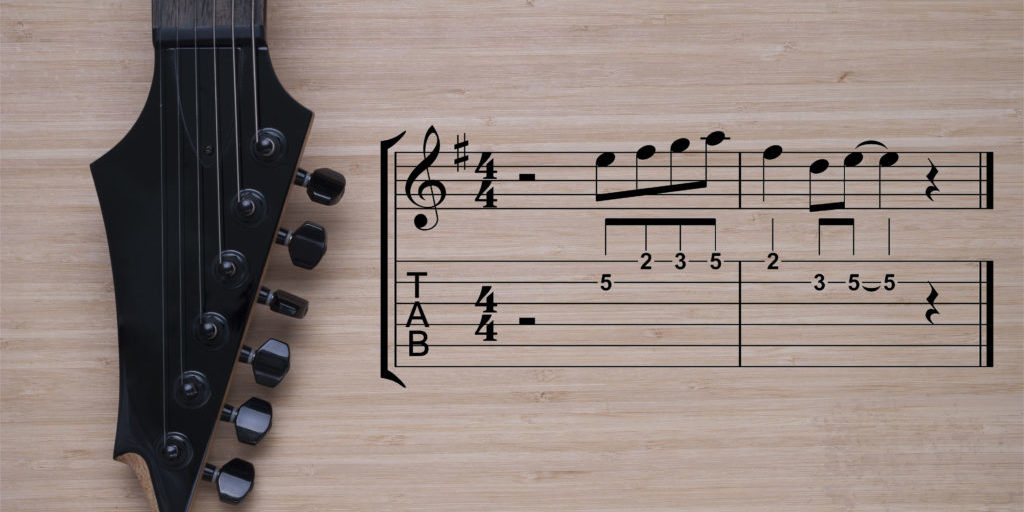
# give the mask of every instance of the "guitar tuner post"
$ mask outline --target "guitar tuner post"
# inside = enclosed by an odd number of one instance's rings
[[[306,188],[308,197],[316,203],[327,205],[336,205],[344,195],[346,184],[346,179],[342,174],[328,168],[319,168],[311,173],[301,168],[297,172],[293,184]]]
[[[220,419],[225,422],[234,424],[238,441],[250,445],[257,445],[271,429],[273,412],[269,402],[254,397],[249,399],[242,406],[236,407],[226,403],[222,409]]]
[[[308,301],[300,297],[283,290],[272,290],[266,287],[261,287],[257,300],[261,304],[266,304],[272,311],[295,318],[303,318],[306,314],[308,310]]]
[[[275,240],[277,244],[288,247],[290,258],[295,266],[306,269],[312,269],[319,263],[327,249],[327,234],[325,228],[313,222],[307,221],[293,232],[283,228],[278,230]]]
[[[269,387],[275,387],[283,380],[290,368],[290,348],[288,344],[276,339],[270,338],[257,349],[247,346],[242,347],[239,357],[239,362],[251,365],[256,382],[261,385]]]
[[[254,486],[255,470],[252,464],[244,460],[235,458],[219,468],[211,464],[206,464],[202,473],[202,479],[217,485],[219,497],[221,501],[232,504],[238,504],[247,496]]]

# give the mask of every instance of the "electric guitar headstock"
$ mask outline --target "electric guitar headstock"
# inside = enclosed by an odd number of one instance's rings
[[[255,304],[298,319],[305,315],[308,303],[296,295],[261,284],[269,252],[275,243],[287,246],[294,265],[311,270],[326,252],[326,231],[310,221],[291,231],[278,226],[291,186],[304,186],[313,202],[336,204],[346,188],[343,176],[326,168],[310,173],[297,168],[313,114],[289,96],[273,73],[265,38],[264,0],[153,0],[153,41],[156,52],[153,85],[140,117],[125,138],[91,166],[107,233],[116,299],[120,366],[120,398],[114,457],[135,469],[155,511],[187,512],[200,480],[213,481],[223,501],[238,503],[254,485],[254,467],[238,458],[217,467],[205,460],[217,421],[233,422],[239,441],[255,445],[271,429],[272,405],[256,397],[236,407],[224,402],[237,362],[251,365],[257,383],[276,386],[289,370],[289,345],[273,338],[253,348],[241,344]]]

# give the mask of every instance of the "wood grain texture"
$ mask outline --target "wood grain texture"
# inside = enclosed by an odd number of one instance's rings
[[[236,444],[229,428],[219,427],[210,461],[239,456],[255,462],[259,478],[246,510],[442,510],[1019,511],[1024,503],[1022,215],[1024,11],[1019,1],[721,2],[715,4],[643,1],[602,5],[585,1],[383,2],[293,0],[269,5],[268,35],[277,73],[291,94],[317,114],[305,154],[304,167],[332,166],[347,173],[350,191],[340,207],[330,209],[293,197],[284,224],[318,221],[330,232],[330,251],[315,272],[292,268],[284,251],[273,253],[266,282],[310,298],[311,312],[303,322],[258,312],[250,325],[251,344],[273,335],[293,343],[293,368],[286,382],[273,390],[260,389],[240,372],[229,397],[235,403],[255,394],[275,404],[274,430],[257,448]],[[997,263],[995,369],[871,369],[519,370],[417,371],[405,390],[378,378],[378,142],[406,130],[420,135],[432,123],[447,137],[463,132],[488,149],[594,150],[629,147],[722,129],[748,149],[768,146],[841,148],[870,137],[903,147],[988,148],[996,153],[996,211],[916,213],[900,217],[907,238],[896,254],[910,258],[990,258]],[[148,510],[144,493],[129,468],[112,460],[118,378],[113,292],[102,222],[87,165],[117,142],[133,123],[151,84],[152,61],[150,3],[136,0],[90,2],[2,0],[2,191],[0,505],[4,510]],[[193,510],[232,510],[204,486]],[[760,214],[731,213],[727,222],[740,227]],[[402,147],[418,150],[418,135]]]

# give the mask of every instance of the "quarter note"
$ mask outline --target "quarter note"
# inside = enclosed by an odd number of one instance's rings
[[[783,148],[778,145],[773,145],[768,147],[762,152],[762,202],[765,202],[766,191],[765,193],[766,185],[766,181],[765,162],[769,160],[774,160],[780,156],[783,152]]]
[[[438,224],[439,220],[438,206],[446,199],[446,188],[441,180],[433,180],[430,175],[430,167],[439,156],[440,140],[435,128],[431,126],[424,137],[423,146],[423,159],[406,178],[405,185],[405,194],[409,201],[418,207],[426,209],[434,209],[434,222],[428,226],[429,220],[425,214],[417,214],[414,218],[414,224],[417,229],[425,231],[432,229]],[[414,194],[413,187],[420,175],[426,173],[426,179],[417,186]],[[428,152],[427,147],[432,136],[434,140],[433,148]],[[425,195],[429,191],[429,199]]]
[[[939,192],[940,190],[935,183],[935,179],[938,173],[938,169],[937,168],[930,158],[928,160],[931,166],[930,170],[927,174],[926,177],[931,184],[926,188],[925,193],[926,197],[931,201],[934,201],[932,194],[934,192]]]

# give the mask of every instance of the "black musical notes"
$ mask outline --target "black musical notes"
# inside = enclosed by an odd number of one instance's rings
[[[674,170],[673,159],[674,154],[686,152],[690,144],[689,138],[678,138],[670,144],[669,163],[669,185],[673,184],[673,174]]]
[[[899,154],[895,152],[885,152],[879,159],[877,165],[878,172],[877,179],[877,202],[878,208],[882,208],[882,185],[883,181],[882,170],[884,168],[891,167],[895,165],[899,159]],[[864,146],[878,146],[884,149],[889,149],[885,144],[875,140],[867,140],[858,144],[856,147],[858,149]]]
[[[931,166],[929,171],[926,176],[930,184],[925,190],[925,195],[930,201],[934,201],[932,194],[935,192],[939,192],[940,190],[937,186],[935,180],[938,174],[938,169],[929,157],[928,161]]]
[[[635,187],[639,189],[639,175],[640,161],[650,159],[656,152],[656,148],[652,145],[645,145],[638,149],[635,154]]]
[[[611,152],[605,152],[600,154],[599,154],[595,160],[594,167],[594,194],[600,201],[599,184],[600,181],[599,176],[599,170],[602,168],[609,167],[615,162],[615,153]]]
[[[723,131],[715,131],[710,133],[706,136],[700,138],[705,142],[704,153],[704,168],[705,172],[704,181],[707,182],[708,178],[709,151],[709,147],[716,146],[729,139]]]
[[[851,151],[810,151],[770,145],[756,151],[719,151],[728,137],[720,130],[700,138],[704,148],[694,153],[691,146],[697,138],[678,137],[663,148],[656,144],[640,144],[630,151],[568,152],[527,151],[491,152],[495,168],[508,169],[511,173],[491,180],[479,175],[479,181],[462,176],[483,152],[469,151],[469,143],[461,133],[445,155],[452,160],[427,162],[437,133],[431,134],[424,151],[417,151],[415,163],[409,161],[413,152],[397,152],[401,172],[408,173],[418,164],[417,180],[409,186],[413,204],[401,205],[403,209],[420,210],[423,230],[434,227],[439,209],[487,208],[549,210],[604,208],[604,201],[621,201],[614,208],[675,209],[806,209],[812,212],[876,209],[987,209],[992,203],[990,182],[992,157],[986,152],[948,151],[892,151],[877,140],[863,140]],[[923,179],[927,182],[914,191],[907,183]],[[582,184],[593,181],[593,191]],[[762,201],[744,201],[758,195]]]
[[[447,194],[444,183],[438,180],[433,180],[430,175],[430,168],[438,157],[440,149],[440,139],[435,128],[431,126],[424,137],[422,153],[423,159],[406,178],[405,185],[405,194],[409,201],[420,208],[433,209],[434,215],[434,221],[428,226],[429,221],[426,215],[421,213],[414,216],[414,224],[417,229],[426,231],[435,228],[439,221],[439,215],[438,208],[445,199]],[[427,179],[416,185],[420,175],[425,173]],[[427,149],[431,137],[435,138],[432,149]],[[426,196],[428,190],[430,196],[429,201]],[[413,191],[414,185],[416,189],[415,195]]]
[[[888,254],[887,219],[912,213],[867,215],[856,222],[861,210],[982,208],[992,200],[986,194],[985,170],[992,157],[982,151],[892,151],[877,140],[818,150],[794,144],[762,144],[752,151],[727,151],[725,131],[706,134],[702,151],[696,135],[597,151],[476,150],[462,139],[438,152],[436,131],[425,135],[422,151],[415,142],[383,165],[387,208],[383,237],[395,236],[382,257],[382,293],[390,302],[382,331],[401,366],[459,367],[476,366],[986,366],[991,364],[992,271],[985,261],[870,259]],[[836,213],[811,216],[818,228],[818,252],[830,257],[804,260],[815,224],[808,224],[793,237],[785,225],[807,215],[775,213],[785,209]],[[850,258],[844,239],[849,232],[851,253],[856,254],[856,224],[861,224],[864,259]],[[718,215],[708,210],[771,209],[766,215]],[[429,230],[443,208],[446,229]],[[426,315],[429,311],[432,346],[427,356]],[[766,252],[771,235],[771,254],[749,251],[760,241]],[[414,228],[403,214],[424,217]],[[734,230],[733,221],[752,224]],[[717,233],[718,223],[731,228]]]
[[[808,169],[808,203],[810,212],[818,212],[845,208],[845,200],[841,201],[815,204],[813,201],[813,176],[821,174],[828,170],[830,165],[828,159],[818,159],[811,163]]]
[[[684,138],[673,142],[671,148],[669,170],[669,185],[664,185],[648,187],[640,187],[640,179],[639,174],[640,162],[651,159],[657,152],[655,146],[647,145],[640,147],[635,154],[635,165],[634,190],[623,190],[603,193],[599,191],[599,180],[598,169],[606,167],[610,167],[615,160],[615,154],[608,152],[600,154],[595,161],[595,201],[602,201],[663,194],[679,191],[707,188],[707,181],[703,180],[678,183],[673,183],[671,156],[674,153],[681,153],[688,147],[689,141]]]
[[[932,316],[940,313],[935,304],[936,299],[939,297],[939,294],[934,287],[931,282],[927,282],[930,288],[930,292],[926,298],[926,300],[930,307],[925,314],[925,318],[929,323],[934,325],[934,321],[932,320]]]
[[[765,202],[766,194],[766,161],[771,161],[776,159],[783,154],[783,148],[778,145],[773,145],[768,147],[762,152],[761,171],[761,190],[762,202]]]

